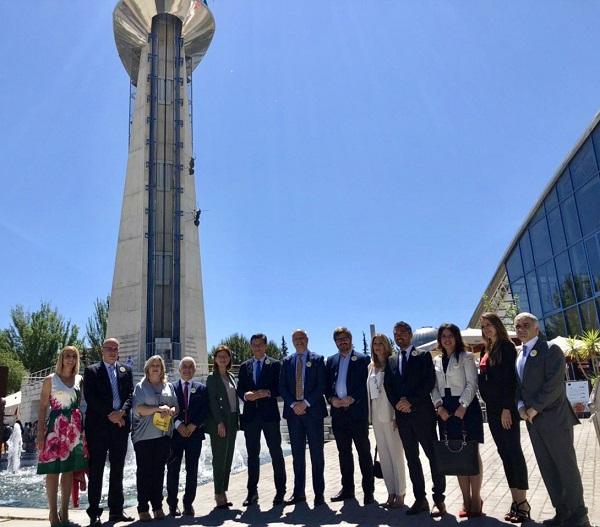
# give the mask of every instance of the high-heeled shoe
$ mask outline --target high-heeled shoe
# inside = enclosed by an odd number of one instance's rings
[[[512,519],[515,517],[516,513],[516,509],[517,503],[513,501],[511,505],[510,510],[505,514],[504,519],[507,522],[512,522]]]
[[[515,511],[512,518],[510,520],[511,523],[523,523],[531,520],[530,512],[532,508],[526,499],[521,502],[515,504]]]

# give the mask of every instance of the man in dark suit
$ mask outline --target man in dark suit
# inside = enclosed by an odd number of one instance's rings
[[[247,496],[243,506],[248,506],[258,501],[257,485],[259,480],[260,466],[259,460],[261,432],[263,433],[271,456],[276,492],[273,502],[275,506],[283,503],[286,489],[286,479],[285,464],[281,445],[280,414],[277,399],[279,392],[279,379],[281,363],[273,358],[266,355],[267,345],[267,336],[259,332],[250,338],[250,344],[254,357],[246,361],[240,366],[237,390],[238,396],[245,401],[243,411],[240,419],[241,427],[244,432],[248,457],[248,469]]]
[[[374,502],[374,486],[373,463],[370,449],[369,434],[367,390],[367,381],[369,357],[354,350],[352,344],[352,334],[347,327],[339,327],[334,330],[333,337],[339,352],[328,358],[326,365],[327,378],[325,394],[331,405],[332,427],[336,442],[342,479],[342,489],[330,499],[335,502],[354,498],[354,463],[352,449],[353,441],[358,454],[361,473],[365,506]]]
[[[311,459],[314,496],[314,506],[324,505],[324,418],[327,414],[324,392],[326,381],[326,371],[323,357],[308,350],[308,335],[304,330],[298,329],[292,335],[292,341],[297,353],[284,359],[280,375],[279,391],[284,401],[283,416],[287,421],[292,452],[294,475],[294,488],[292,496],[287,500],[286,504],[294,504],[306,501],[305,488],[305,453],[307,440]]]
[[[590,525],[583,497],[583,487],[573,443],[573,426],[580,423],[566,397],[565,376],[565,360],[562,350],[556,345],[550,346],[539,337],[539,323],[537,318],[529,313],[520,313],[515,319],[515,328],[518,337],[523,343],[516,361],[517,377],[517,405],[522,419],[526,420],[531,441],[541,474],[556,512],[554,517],[543,522],[547,526],[586,527]]]
[[[133,376],[130,368],[118,362],[119,341],[115,338],[107,338],[102,345],[102,360],[86,368],[84,374],[84,395],[87,405],[85,417],[85,430],[89,453],[88,513],[91,527],[100,527],[102,510],[99,506],[102,488],[103,475],[107,452],[109,457],[110,467],[109,490],[108,495],[109,521],[116,522],[134,520],[123,512],[124,497],[123,492],[123,472],[130,428],[130,416],[133,388]]]
[[[430,394],[435,384],[435,373],[430,352],[421,353],[412,346],[412,328],[405,322],[399,322],[393,327],[394,338],[399,351],[388,359],[384,377],[384,385],[387,396],[395,411],[398,429],[404,448],[416,502],[407,511],[408,516],[431,510],[426,497],[424,476],[419,454],[419,444],[428,458],[433,482],[433,498],[437,511],[432,513],[432,517],[445,514],[445,477],[438,471],[432,444],[437,440],[435,411]]]
[[[194,517],[193,502],[196,496],[198,469],[198,463],[204,438],[204,422],[208,416],[209,408],[208,394],[205,385],[193,380],[196,370],[195,360],[191,357],[183,357],[179,363],[180,380],[174,384],[174,389],[178,399],[179,413],[175,418],[173,435],[171,441],[169,458],[167,462],[167,485],[169,513],[173,517],[181,515],[178,505],[178,498],[179,476],[182,459],[185,453],[186,482],[183,500],[183,515]]]

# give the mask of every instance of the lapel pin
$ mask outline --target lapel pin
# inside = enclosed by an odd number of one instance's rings
[[[352,355],[351,359],[352,361],[356,361],[357,360],[357,356],[356,355]]]
[[[538,354],[537,350],[533,349],[530,353],[529,355],[532,357],[538,356],[536,355]]]
[[[269,358],[265,359],[265,365],[269,365],[271,363],[269,359],[267,359]]]
[[[192,394],[196,393],[196,388],[194,387],[192,387],[190,391]]]
[[[312,365],[311,361],[307,361],[306,363],[306,367],[310,368]]]
[[[416,357],[418,354],[417,350],[415,349],[413,349],[411,353],[412,356]]]
[[[126,372],[126,368],[122,366],[119,369],[120,372],[124,373]]]

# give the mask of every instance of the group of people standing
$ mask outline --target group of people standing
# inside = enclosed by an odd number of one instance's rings
[[[259,501],[261,432],[271,455],[275,491],[273,506],[306,502],[306,445],[310,454],[315,508],[325,503],[324,418],[329,404],[341,475],[341,487],[330,501],[355,499],[353,444],[358,456],[364,505],[374,504],[374,466],[368,429],[371,423],[388,497],[384,507],[404,508],[406,491],[405,462],[415,498],[406,515],[426,513],[439,517],[447,513],[445,502],[446,479],[438,467],[433,444],[441,437],[484,443],[483,416],[477,391],[486,403],[488,424],[502,462],[513,502],[504,519],[517,524],[532,518],[527,498],[528,476],[520,439],[520,420],[526,420],[536,458],[557,515],[543,523],[548,526],[589,527],[573,442],[573,425],[579,423],[565,396],[563,352],[539,338],[539,325],[535,316],[524,312],[515,319],[516,334],[524,344],[519,354],[500,319],[491,312],[480,317],[485,346],[477,368],[474,356],[467,350],[456,324],[443,324],[437,332],[438,356],[417,350],[412,343],[412,329],[407,322],[398,322],[393,329],[394,346],[384,333],[372,336],[370,357],[353,349],[351,330],[339,326],[332,334],[338,353],[326,359],[308,349],[308,333],[300,328],[291,334],[295,353],[279,361],[266,355],[267,337],[259,332],[249,339],[253,356],[241,365],[237,379],[231,374],[232,354],[228,346],[219,346],[214,353],[214,368],[205,385],[193,380],[197,367],[192,357],[184,357],[179,364],[180,380],[168,383],[163,360],[158,354],[146,360],[143,380],[134,387],[130,368],[117,362],[119,341],[108,338],[102,346],[102,361],[86,368],[83,378],[79,375],[79,354],[75,347],[65,347],[59,356],[55,373],[44,381],[40,404],[38,473],[46,473],[51,525],[68,524],[68,497],[73,471],[89,468],[88,511],[92,527],[101,525],[100,499],[104,466],[108,454],[111,469],[108,498],[109,521],[133,521],[123,510],[122,476],[130,424],[137,465],[138,512],[140,521],[163,518],[163,481],[166,468],[168,513],[172,516],[194,515],[199,457],[206,432],[210,435],[216,508],[231,507],[227,494],[237,431],[243,429],[248,457],[247,497],[242,505],[251,506]],[[457,477],[464,501],[458,517],[481,517],[483,466],[479,457],[479,474]],[[287,480],[282,447],[278,398],[283,398],[283,418],[287,420],[293,463],[293,490],[286,499]],[[419,445],[428,459],[431,474],[433,506],[427,500]],[[179,472],[184,455],[187,470],[182,512],[178,505]],[[79,405],[82,381],[86,403],[85,430]],[[57,506],[58,473],[62,492],[60,511]]]

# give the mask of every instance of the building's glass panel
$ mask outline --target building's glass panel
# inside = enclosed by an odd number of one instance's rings
[[[558,196],[561,201],[565,199],[572,194],[572,188],[570,176],[568,168],[566,168],[557,183],[556,186]]]
[[[538,266],[552,257],[552,248],[550,242],[550,238],[546,218],[544,217],[530,228],[531,244],[532,245],[535,262]]]
[[[538,279],[540,294],[542,302],[542,307],[545,314],[560,308],[561,306],[559,288],[553,261],[550,261],[538,268]]]
[[[525,311],[529,312],[529,306],[526,287],[524,278],[520,278],[511,283],[511,290],[513,298],[517,305],[519,312]]]
[[[558,336],[564,336],[567,334],[564,320],[562,312],[544,319],[545,329],[545,333],[548,340],[552,339]]]
[[[583,242],[580,242],[569,250],[574,283],[578,301],[581,301],[588,298],[592,295],[592,289]]]
[[[534,268],[534,261],[533,254],[530,241],[530,236],[528,231],[526,231],[521,238],[519,245],[520,246],[524,272],[528,272]]]
[[[584,184],[588,179],[598,171],[593,146],[590,138],[587,140],[578,151],[570,163],[570,171],[574,187],[577,188]]]
[[[544,217],[545,212],[544,209],[543,205],[540,205],[533,216],[529,223],[530,225],[536,223],[540,218]]]
[[[556,257],[555,261],[561,295],[563,306],[567,307],[576,303],[576,299],[573,276],[572,275],[568,252],[564,252]]]
[[[544,202],[546,213],[554,208],[558,205],[558,199],[556,191],[556,187],[553,187],[549,193],[548,194]]]
[[[581,232],[577,215],[577,210],[575,205],[575,201],[573,197],[568,197],[561,206],[562,215],[568,244],[572,244],[581,239]]]
[[[565,311],[565,316],[567,324],[567,328],[568,336],[574,337],[576,336],[580,336],[582,332],[581,328],[581,324],[579,316],[579,312],[577,306],[573,306]]]
[[[518,243],[513,250],[506,263],[507,273],[511,282],[523,275],[523,269],[519,247]]]
[[[600,241],[599,236],[594,236],[586,241],[586,245],[589,264],[592,275],[593,285],[596,292],[600,292]]]
[[[595,301],[591,300],[580,305],[581,314],[582,316],[583,330],[586,331],[593,329],[597,329],[600,327],[596,310]]]
[[[543,316],[540,297],[535,270],[526,275],[526,281],[528,297],[531,312],[539,318]]]
[[[580,218],[582,231],[584,236],[600,230],[600,180],[596,177],[576,192],[576,196],[577,206]]]
[[[600,126],[597,126],[592,133],[593,142],[596,154],[597,164],[599,167],[600,165]]]
[[[554,254],[557,254],[566,248],[566,238],[564,232],[560,211],[561,210],[557,208],[548,213],[547,217]]]

